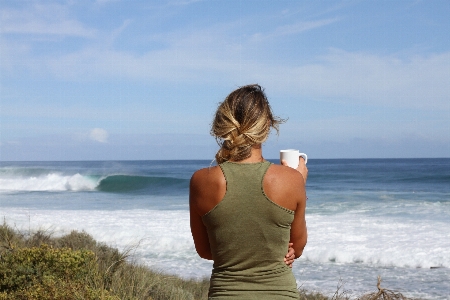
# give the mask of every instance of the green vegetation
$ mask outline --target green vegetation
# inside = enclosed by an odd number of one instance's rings
[[[43,231],[27,234],[14,230],[9,226],[4,224],[0,226],[0,299],[62,299],[66,300],[77,299],[103,299],[107,300],[118,299],[206,299],[209,286],[208,280],[197,281],[183,279],[151,270],[145,266],[132,262],[128,252],[122,253],[116,249],[97,242],[87,233],[74,231],[67,235],[60,237],[52,237],[50,233]]]
[[[185,280],[178,277],[157,272],[133,261],[129,255],[130,251],[120,252],[116,249],[95,241],[91,236],[84,232],[73,231],[69,234],[61,237],[52,237],[51,233],[40,231],[26,234],[12,228],[4,223],[0,228],[0,300],[13,299],[41,300],[54,299],[58,300],[93,299],[117,300],[128,299],[178,299],[206,299],[209,286],[209,281],[205,279],[201,281],[191,280]],[[331,298],[318,293],[299,290],[301,300],[326,300],[351,299],[338,288],[337,292]],[[387,290],[380,289],[380,280],[378,286],[380,292],[365,295],[360,298],[365,300],[386,299],[408,299],[400,294]]]
[[[94,279],[98,273],[96,264],[95,255],[92,251],[83,250],[73,251],[68,248],[55,249],[43,243],[40,247],[24,248],[6,252],[2,254],[0,268],[0,298],[5,299],[40,299],[42,298],[67,299],[74,295],[78,298],[93,299],[98,299],[103,291],[100,289],[95,289],[84,284],[85,279],[90,278]]]

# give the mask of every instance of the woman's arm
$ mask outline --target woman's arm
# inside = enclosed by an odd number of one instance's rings
[[[305,163],[303,157],[299,157],[299,164],[296,170],[299,172],[296,176],[289,179],[293,181],[289,185],[293,187],[292,196],[295,200],[296,206],[293,223],[291,225],[290,242],[293,243],[293,247],[295,251],[295,257],[297,258],[301,256],[304,248],[307,242],[307,231],[305,215],[306,209],[306,191],[305,186],[308,174],[308,170]],[[283,161],[281,161],[283,165],[287,164]]]
[[[189,203],[190,215],[190,225],[195,247],[197,252],[201,258],[212,260],[212,255],[210,247],[209,240],[206,228],[202,221],[198,208],[199,201],[201,201],[201,185],[200,183],[202,175],[197,171],[192,177],[190,183]]]
[[[307,240],[307,230],[305,216],[306,198],[306,194],[298,205],[294,215],[294,220],[291,225],[290,242],[293,243],[293,247],[295,251],[295,257],[297,258],[301,256],[303,252],[304,247],[306,246]]]

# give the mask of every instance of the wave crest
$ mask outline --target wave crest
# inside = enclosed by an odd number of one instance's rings
[[[57,173],[50,173],[37,176],[15,177],[0,177],[0,192],[30,192],[34,191],[51,192],[58,192],[69,191],[73,192],[82,191],[97,191],[113,193],[123,193],[144,191],[152,193],[167,192],[167,189],[174,190],[188,188],[188,181],[185,179],[131,175],[120,175],[94,176],[82,175],[78,173],[71,175],[64,175]]]
[[[26,177],[0,178],[0,191],[12,192],[17,191],[90,191],[95,189],[97,185],[97,180],[77,173],[74,175],[63,175],[56,173],[50,173],[46,175]]]

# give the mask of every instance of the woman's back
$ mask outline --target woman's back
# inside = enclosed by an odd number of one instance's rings
[[[210,296],[213,299],[224,297],[247,299],[287,299],[298,298],[295,279],[290,268],[283,261],[290,238],[290,227],[294,217],[294,211],[281,206],[269,199],[264,192],[263,185],[263,178],[271,164],[267,162],[255,163],[238,163],[226,162],[220,165],[226,180],[226,193],[222,200],[211,210],[201,218],[207,229],[214,266],[211,279]]]
[[[304,160],[300,160],[296,170],[284,166],[274,165],[264,161],[262,154],[262,145],[267,139],[272,128],[278,131],[278,127],[284,120],[274,116],[262,88],[258,85],[248,85],[231,92],[218,107],[211,128],[211,133],[219,143],[220,147],[215,156],[219,166],[212,167],[196,171],[191,178],[189,199],[190,207],[190,226],[196,250],[200,257],[214,261],[214,268],[211,279],[210,299],[290,299],[298,297],[295,280],[290,268],[294,257],[300,256],[306,243],[307,233],[305,218],[305,209],[306,201],[305,186],[307,171]]]

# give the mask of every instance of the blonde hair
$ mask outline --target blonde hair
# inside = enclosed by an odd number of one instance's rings
[[[256,84],[241,87],[229,94],[223,102],[219,104],[211,128],[211,135],[213,135],[221,148],[219,150],[216,155],[216,160],[219,164],[229,160],[238,161],[245,159],[251,156],[251,147],[256,144],[261,144],[268,138],[271,128],[274,128],[278,135],[279,126],[284,120],[274,116],[263,89]]]

